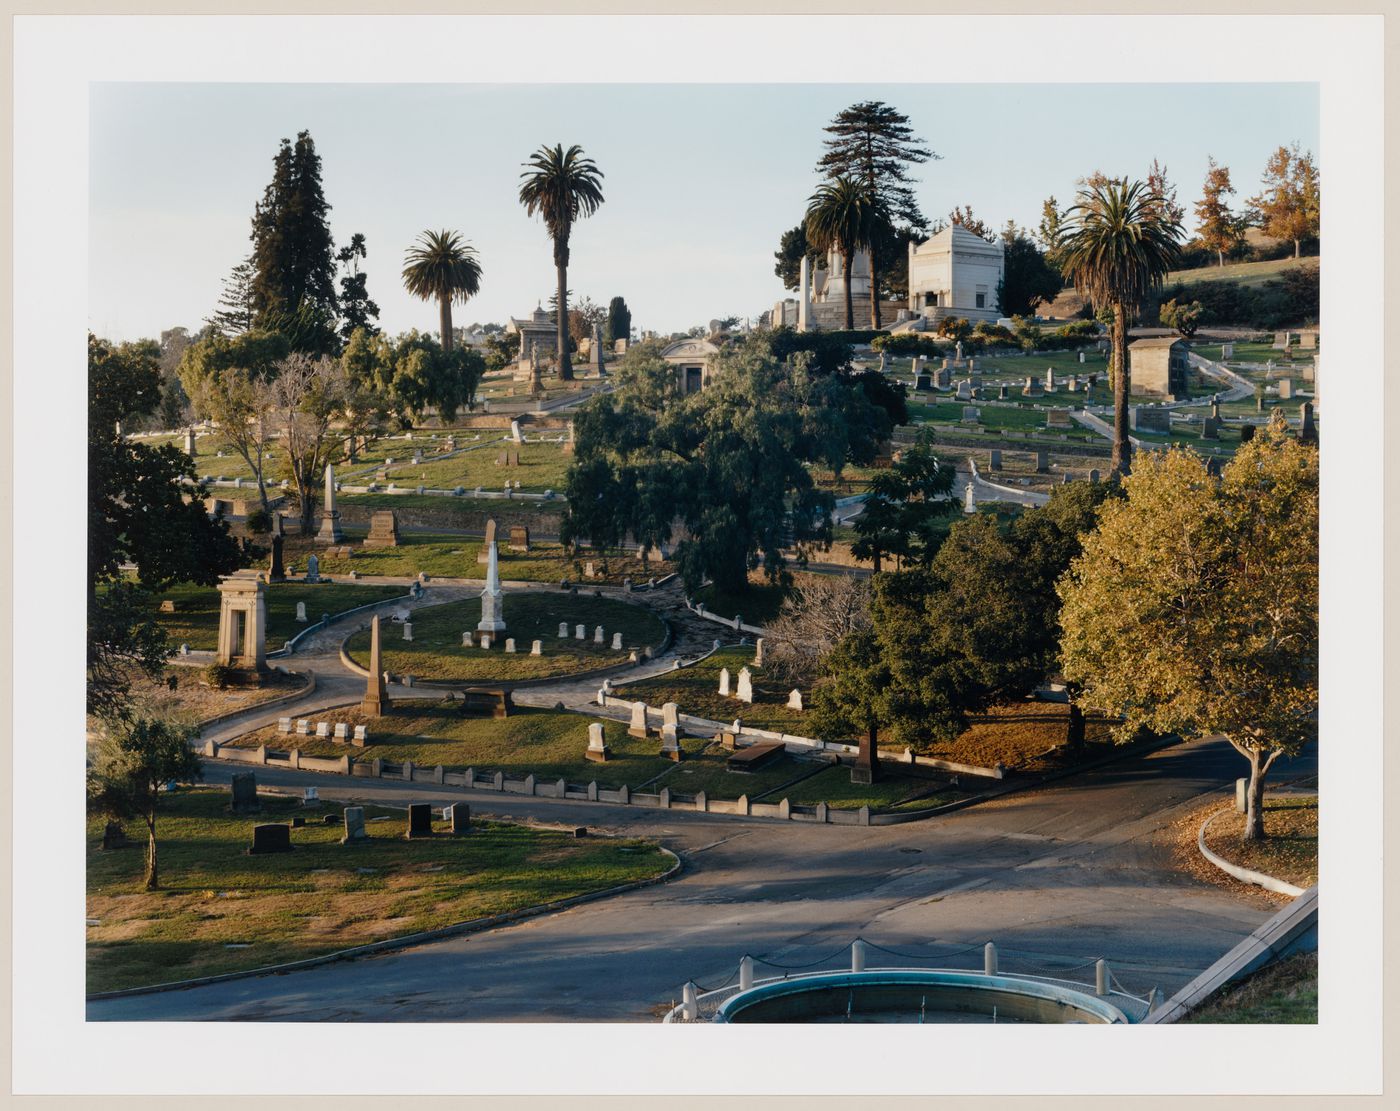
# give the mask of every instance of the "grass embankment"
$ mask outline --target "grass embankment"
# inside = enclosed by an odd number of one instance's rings
[[[1318,1020],[1318,958],[1316,953],[1299,953],[1270,964],[1240,981],[1222,988],[1180,1021],[1198,1024],[1315,1024]]]
[[[356,548],[354,556],[326,556],[322,550],[318,555],[322,574],[346,575],[352,570],[368,576],[416,577],[421,571],[433,577],[485,579],[486,564],[477,561],[485,541],[455,534],[400,531],[400,546],[387,548]],[[502,580],[558,584],[566,578],[586,589],[591,585],[620,585],[628,576],[637,584],[669,573],[670,567],[656,562],[642,563],[635,553],[590,553],[573,556],[559,543],[533,541],[529,552],[508,552],[509,528],[502,525],[497,533],[499,569]],[[301,565],[314,546],[299,541],[295,550]],[[583,578],[588,562],[594,563],[594,579]]]
[[[236,816],[229,813],[227,790],[185,788],[164,797],[158,824],[162,891],[143,891],[144,838],[122,850],[100,852],[102,821],[88,822],[87,893],[88,936],[87,989],[93,993],[263,967],[528,907],[659,875],[672,863],[655,845],[640,840],[576,839],[564,833],[493,822],[478,822],[470,835],[405,841],[405,812],[366,806],[367,829],[371,842],[340,846],[344,824],[322,825],[323,814],[341,815],[339,805],[302,806],[294,800],[261,795],[262,813]],[[292,853],[246,856],[254,824],[288,820],[305,815],[308,825],[292,830]]]
[[[267,623],[265,641],[268,648],[275,649],[319,619],[323,613],[338,614],[357,607],[406,595],[405,587],[348,583],[313,584],[295,583],[275,583],[268,586],[265,597]],[[179,584],[160,591],[156,596],[157,602],[169,599],[175,603],[174,613],[157,613],[157,619],[172,644],[187,643],[193,649],[215,649],[217,645],[221,595],[216,587]],[[307,623],[296,621],[297,602],[305,602]]]
[[[722,722],[731,722],[737,718],[753,728],[804,735],[804,711],[788,710],[786,704],[791,687],[766,679],[762,668],[753,668],[754,648],[750,646],[735,646],[720,649],[693,666],[616,687],[614,693],[621,698],[644,701],[653,706],[675,701],[681,712]],[[747,665],[752,673],[754,702],[750,704],[739,701],[733,694],[737,689],[739,671]],[[724,667],[730,671],[730,697],[718,694],[719,674]]]
[[[178,664],[178,657],[167,668],[165,676],[154,682],[135,670],[130,673],[133,695],[137,700],[143,714],[194,724],[219,715],[250,708],[307,688],[309,684],[305,675],[289,674],[274,670],[267,673],[259,687],[216,689],[205,684],[200,666]],[[176,689],[170,690],[168,682],[172,677],[177,683]]]
[[[446,700],[395,700],[391,713],[379,718],[366,716],[355,706],[314,715],[314,719],[367,725],[372,744],[362,750],[335,743],[332,739],[279,733],[273,725],[238,738],[235,747],[254,748],[261,744],[280,751],[294,747],[307,756],[338,757],[348,754],[358,762],[378,758],[396,764],[410,759],[418,767],[442,766],[450,770],[476,769],[479,774],[501,773],[516,779],[532,773],[541,781],[563,779],[576,785],[595,781],[606,787],[638,787],[673,766],[659,755],[660,739],[628,737],[627,723],[519,706],[507,719],[462,716],[458,705]],[[604,763],[587,762],[583,756],[588,744],[588,725],[600,720],[613,758]],[[691,738],[681,743],[687,754],[697,753],[706,741]]]
[[[1265,841],[1248,843],[1241,839],[1242,815],[1224,816],[1213,822],[1206,835],[1206,845],[1210,850],[1233,864],[1306,888],[1318,882],[1318,800],[1316,795],[1266,795],[1264,806]]]
[[[373,480],[382,486],[391,481],[399,487],[415,488],[419,485],[436,489],[453,489],[460,486],[469,491],[479,488],[501,490],[507,482],[519,482],[521,491],[537,492],[562,489],[566,472],[573,459],[559,443],[514,443],[509,436],[489,442],[491,435],[482,437],[485,444],[444,458],[425,455],[421,463],[413,464],[411,451],[374,475]],[[500,463],[501,457],[515,458],[518,453],[519,465]],[[370,477],[366,476],[357,481],[356,485],[367,485]]]
[[[1296,259],[1291,257],[1262,261],[1229,263],[1222,267],[1215,265],[1186,270],[1173,271],[1167,275],[1163,287],[1168,288],[1179,282],[1185,284],[1200,282],[1235,281],[1244,286],[1260,285],[1267,281],[1279,278],[1286,271],[1319,265],[1319,256],[1314,255]]]
[[[628,661],[628,650],[659,646],[665,638],[664,622],[644,607],[609,599],[560,591],[556,593],[512,593],[504,596],[503,611],[508,627],[504,634],[498,634],[490,649],[482,649],[476,627],[481,618],[480,597],[421,609],[412,612],[412,642],[403,640],[401,626],[382,626],[384,667],[391,672],[409,674],[420,679],[481,682],[508,681],[574,674]],[[358,664],[368,667],[371,633],[364,629],[351,637],[347,649]],[[623,650],[611,649],[613,633],[622,632]],[[600,624],[604,629],[604,644],[594,644],[594,629]],[[542,641],[542,656],[529,655],[534,639]],[[505,638],[514,638],[516,653],[504,652]],[[567,623],[569,636],[562,639],[558,636],[560,622]],[[576,639],[576,625],[585,625],[585,640]],[[473,647],[463,646],[463,632],[471,632]]]

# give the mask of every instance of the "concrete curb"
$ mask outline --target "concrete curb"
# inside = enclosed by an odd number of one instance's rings
[[[669,881],[683,870],[683,862],[676,852],[658,845],[661,852],[673,858],[674,862],[670,869],[658,876],[602,890],[440,928],[337,951],[321,956],[248,970],[161,984],[89,994],[85,1001],[91,1002],[178,990],[258,976],[278,974],[395,950],[456,936],[460,936],[527,919],[561,911],[586,903]]]
[[[1206,830],[1215,819],[1231,811],[1227,808],[1216,812],[1208,817],[1202,824],[1198,832],[1198,848],[1204,858],[1216,867],[1237,880],[1262,887],[1273,892],[1296,898],[1304,894],[1305,890],[1281,880],[1231,863],[1208,849],[1205,843]]]
[[[282,648],[266,653],[267,658],[285,658],[294,654],[300,641],[314,633],[326,628],[344,618],[391,604],[404,602],[414,597],[412,590],[407,596],[390,598],[356,607],[330,616],[329,621],[319,621],[310,625],[285,643]]]

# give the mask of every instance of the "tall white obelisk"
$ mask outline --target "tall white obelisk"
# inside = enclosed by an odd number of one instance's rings
[[[505,631],[506,624],[503,618],[503,598],[499,575],[497,542],[493,540],[489,544],[486,589],[481,593],[482,615],[477,628],[479,632],[497,634]]]

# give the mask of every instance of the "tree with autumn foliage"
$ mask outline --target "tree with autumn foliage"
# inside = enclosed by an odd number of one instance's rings
[[[1295,258],[1301,257],[1301,244],[1304,239],[1316,238],[1320,230],[1320,186],[1318,173],[1311,152],[1300,152],[1296,142],[1289,147],[1280,146],[1269,158],[1263,175],[1261,192],[1246,202],[1250,217],[1271,238],[1294,242]]]
[[[1229,168],[1218,164],[1210,157],[1202,197],[1193,207],[1198,226],[1197,235],[1203,246],[1217,253],[1219,266],[1223,268],[1225,254],[1237,250],[1244,242],[1245,223],[1239,215],[1231,211],[1226,198],[1236,192],[1231,182]]]
[[[1126,499],[1103,504],[1096,529],[1083,538],[1083,550],[1059,585],[1062,668],[1067,679],[1082,686],[1082,702],[1122,716],[1114,738],[1128,740],[1141,728],[1187,736],[1221,734],[1250,764],[1243,839],[1264,839],[1263,789],[1267,774],[1279,759],[1296,755],[1317,736],[1318,678],[1318,450],[1295,439],[1277,409],[1269,426],[1239,450],[1218,480],[1209,475],[1205,459],[1184,448],[1144,457],[1124,482]]]

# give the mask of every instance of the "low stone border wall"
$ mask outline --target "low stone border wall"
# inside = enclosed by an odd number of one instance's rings
[[[316,676],[314,671],[308,669],[304,672],[287,672],[287,674],[301,674],[307,681],[301,688],[267,701],[253,704],[204,719],[197,723],[200,730],[221,724],[245,714],[269,710],[303,698],[315,692],[316,684]]]
[[[271,974],[278,974],[400,949],[502,926],[669,881],[681,872],[684,863],[677,854],[658,844],[660,851],[673,859],[673,865],[663,875],[619,885],[606,889],[439,928],[336,951],[321,956],[248,970],[128,989],[88,994],[85,1001],[90,1002],[177,990]]]
[[[741,623],[741,614],[733,618],[727,618],[709,611],[705,607],[703,603],[695,603],[686,598],[686,607],[696,616],[708,621],[723,625],[734,630],[752,633],[758,636],[767,636],[766,631],[763,627],[745,624]]]
[[[1227,874],[1240,881],[1259,886],[1276,893],[1296,898],[1304,894],[1305,890],[1289,883],[1229,862],[1207,848],[1205,841],[1206,830],[1214,820],[1231,811],[1227,809],[1218,811],[1205,820],[1198,831],[1198,848],[1205,859]]]

